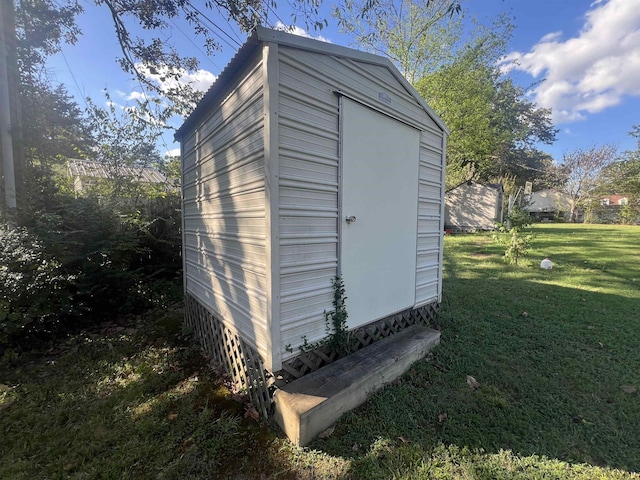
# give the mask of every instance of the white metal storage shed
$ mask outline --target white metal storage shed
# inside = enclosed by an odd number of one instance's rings
[[[504,190],[502,184],[482,184],[471,181],[467,181],[445,192],[445,229],[455,231],[470,232],[482,230],[495,230],[495,224],[503,222],[504,198]]]
[[[441,297],[441,278],[446,126],[386,58],[324,42],[258,27],[244,44],[178,132],[183,166],[183,216],[184,272],[188,322],[201,336],[220,335],[253,350],[266,370],[275,373],[301,353],[299,347],[327,336],[324,312],[332,309],[332,278],[341,274],[346,288],[349,329],[357,329],[399,312],[414,311],[421,307],[437,308]],[[219,356],[234,357],[232,346]],[[222,326],[202,324],[219,321]]]

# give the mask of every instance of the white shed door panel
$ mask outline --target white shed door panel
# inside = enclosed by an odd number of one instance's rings
[[[415,294],[419,155],[420,131],[343,97],[342,112],[342,199],[341,268],[347,296],[348,328],[354,328],[415,305]],[[355,221],[346,223],[347,216],[355,216]]]

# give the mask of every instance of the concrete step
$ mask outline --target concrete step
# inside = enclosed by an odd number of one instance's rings
[[[343,414],[363,403],[370,394],[403,374],[412,364],[426,355],[440,341],[440,332],[417,324],[396,334],[374,343],[354,353],[290,383],[275,392],[275,420],[293,443],[300,446],[308,444],[315,436],[329,427]]]

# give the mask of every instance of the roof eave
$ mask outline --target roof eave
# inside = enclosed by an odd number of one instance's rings
[[[212,100],[225,89],[227,84],[243,66],[244,62],[261,43],[273,43],[314,52],[352,59],[387,68],[397,80],[417,102],[446,135],[450,134],[449,130],[441,119],[428,105],[415,89],[397,69],[388,58],[342,46],[280,31],[258,26],[221,73],[194,110],[175,133],[174,137],[178,142],[183,138],[186,131],[204,115],[205,115]]]

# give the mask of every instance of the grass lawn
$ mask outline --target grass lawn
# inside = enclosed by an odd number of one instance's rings
[[[77,478],[218,478],[259,479],[268,478],[457,479],[640,478],[640,432],[640,254],[640,228],[619,226],[538,225],[530,256],[517,267],[504,263],[500,249],[484,234],[447,236],[445,240],[445,285],[439,325],[443,343],[402,377],[340,420],[332,434],[303,449],[292,446],[282,434],[253,420],[180,333],[178,311],[127,319],[70,338],[46,352],[3,360],[0,366],[0,479]],[[547,255],[555,263],[552,271],[541,270],[537,265]],[[468,375],[479,383],[479,388],[470,388]]]

